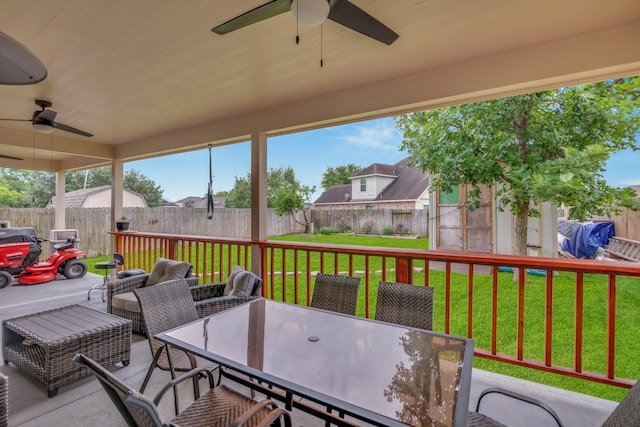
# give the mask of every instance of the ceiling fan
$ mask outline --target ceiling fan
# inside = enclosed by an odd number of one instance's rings
[[[388,45],[392,44],[399,36],[391,29],[348,0],[272,0],[213,28],[212,31],[220,35],[228,33],[278,15],[291,10],[297,18],[300,24],[310,26],[318,25],[327,18],[355,31]]]
[[[47,109],[53,105],[50,101],[36,99],[34,103],[42,109],[34,111],[31,119],[0,119],[0,121],[17,121],[32,122],[33,129],[37,132],[42,133],[52,133],[54,128],[64,131],[87,137],[92,137],[93,135],[89,133],[72,127],[55,121],[54,120],[57,114],[55,111]]]

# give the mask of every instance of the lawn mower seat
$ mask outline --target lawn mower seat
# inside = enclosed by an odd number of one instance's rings
[[[67,249],[73,247],[75,247],[75,244],[78,240],[74,237],[71,236],[67,238],[65,242],[59,243],[52,247],[56,250],[62,250]]]

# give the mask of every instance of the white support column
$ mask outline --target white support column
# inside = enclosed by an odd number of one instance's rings
[[[255,133],[251,135],[251,240],[255,242],[266,240],[267,236],[267,137],[265,132],[260,133]],[[261,253],[258,245],[252,245],[252,255],[251,270],[257,275],[262,277]]]
[[[115,223],[123,214],[123,162],[119,160],[112,160],[112,181],[111,204],[111,229],[115,231]]]
[[[113,160],[111,166],[112,166],[111,205],[111,230],[115,230],[116,228],[115,222],[120,219],[123,214],[123,162],[120,160]],[[111,245],[112,253],[117,252],[116,236],[111,236]],[[113,270],[112,276],[116,273]]]
[[[66,229],[66,214],[65,207],[66,209],[65,200],[65,175],[66,175],[64,171],[57,171],[56,176],[55,193],[57,202],[55,207],[54,224],[54,229]]]

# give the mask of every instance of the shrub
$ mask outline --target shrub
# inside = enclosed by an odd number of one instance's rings
[[[362,233],[365,234],[372,234],[374,231],[375,226],[375,222],[373,221],[366,221],[362,226]]]
[[[394,230],[393,230],[395,234],[402,234],[407,232],[407,231],[402,223],[399,223],[395,225]]]
[[[387,226],[389,225],[382,227],[381,233],[382,235],[389,236],[394,234],[394,230],[392,226]]]
[[[331,227],[322,227],[321,229],[320,227],[319,233],[324,235],[337,234],[338,232],[339,231],[335,228]]]
[[[337,224],[337,227],[340,233],[344,233],[351,230],[350,228],[344,219],[340,219]]]

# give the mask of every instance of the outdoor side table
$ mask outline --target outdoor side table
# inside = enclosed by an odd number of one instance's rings
[[[104,366],[112,366],[120,362],[125,366],[129,364],[131,349],[131,336],[132,328],[131,321],[119,317],[78,305],[71,305],[55,309],[31,314],[3,321],[3,355],[5,364],[12,363],[22,372],[45,385],[49,397],[56,396],[59,387],[91,374],[88,369],[76,363],[72,359],[77,353],[81,353],[95,360]]]

